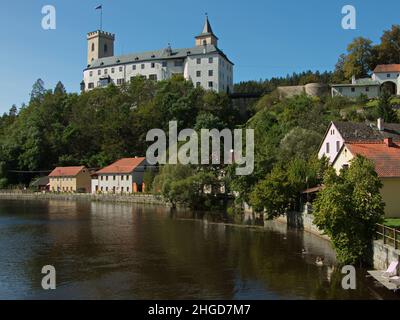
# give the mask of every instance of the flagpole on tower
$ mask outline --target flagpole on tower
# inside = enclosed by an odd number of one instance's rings
[[[103,8],[102,4],[100,5],[95,8],[96,10],[100,10],[100,31],[102,31],[103,23]]]

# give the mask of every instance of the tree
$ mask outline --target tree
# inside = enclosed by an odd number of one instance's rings
[[[348,80],[353,76],[360,78],[368,76],[370,71],[370,66],[372,54],[372,41],[368,39],[362,37],[358,37],[349,44],[347,48],[348,53],[345,58],[343,66],[344,75]]]
[[[305,160],[308,159],[313,152],[317,151],[319,145],[322,138],[322,135],[312,130],[309,130],[298,127],[295,127],[288,133],[285,136],[281,141],[280,146],[280,159],[289,159],[293,158],[298,157]]]
[[[30,96],[30,101],[32,102],[35,100],[39,100],[40,102],[43,98],[46,92],[46,90],[44,86],[44,81],[40,78],[33,84],[32,89]]]
[[[400,63],[400,25],[393,25],[391,29],[384,32],[381,38],[381,43],[377,47],[377,62],[374,64],[396,64]]]
[[[399,120],[395,111],[392,107],[390,101],[390,94],[388,91],[384,90],[383,91],[380,96],[378,103],[377,112],[377,117],[382,118],[385,122],[392,123],[397,123],[398,121]]]
[[[55,89],[54,90],[54,94],[59,94],[61,95],[66,94],[66,90],[65,87],[61,81],[59,81],[56,85]]]
[[[374,169],[374,163],[358,155],[353,161],[349,169],[343,169],[338,177],[332,167],[327,171],[324,178],[324,188],[320,191],[314,204],[314,223],[330,237],[337,253],[338,261],[345,264],[368,263],[371,257],[371,245],[377,223],[382,222],[384,214],[384,204],[380,192],[382,184],[377,174]]]

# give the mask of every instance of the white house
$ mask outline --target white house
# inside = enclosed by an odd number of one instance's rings
[[[119,86],[129,81],[136,76],[142,76],[155,81],[168,79],[175,75],[181,75],[187,80],[192,81],[195,86],[219,92],[233,92],[233,64],[218,46],[218,39],[213,32],[207,16],[202,34],[195,37],[195,47],[176,49],[169,46],[160,50],[150,51],[120,56],[114,56],[114,47],[115,35],[107,32],[101,31],[90,32],[87,37],[88,43],[88,64],[83,73],[83,80],[81,84],[82,91],[87,91],[99,87],[103,87],[113,83]]]
[[[382,90],[386,90],[393,95],[400,95],[400,64],[387,64],[385,65],[378,65],[374,70],[370,78],[356,79],[354,76],[350,84],[332,84],[331,87],[332,96],[345,96],[351,98],[357,98],[362,94],[368,96],[368,98],[377,98]]]
[[[125,158],[119,160],[112,164],[96,172],[96,176],[92,177],[92,193],[130,194],[128,193],[145,192],[145,187],[143,183],[143,178],[147,165],[146,158]]]
[[[378,119],[377,124],[367,123],[343,122],[339,122],[335,121],[330,124],[318,151],[319,158],[325,156],[329,159],[330,163],[333,163],[341,149],[344,143],[355,142],[365,142],[382,141],[386,138],[391,138],[396,141],[400,141],[400,124],[388,123],[384,123],[383,119]]]

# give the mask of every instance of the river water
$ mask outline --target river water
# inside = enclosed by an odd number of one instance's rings
[[[329,242],[311,234],[287,229],[285,225],[277,222],[269,222],[262,227],[238,226],[210,222],[204,218],[196,218],[191,212],[176,212],[163,207],[89,202],[0,200],[0,299],[398,299],[399,295],[389,292],[366,276],[365,270],[357,270],[357,290],[343,290],[341,286],[342,275],[335,265],[335,256]],[[44,291],[41,286],[42,277],[41,270],[44,265],[53,265],[57,273],[57,290]],[[316,257],[323,257],[325,266],[320,267],[315,264]]]

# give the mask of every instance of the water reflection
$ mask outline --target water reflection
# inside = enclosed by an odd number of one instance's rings
[[[202,214],[184,211],[171,211],[163,207],[92,202],[42,201],[0,201],[0,248],[2,255],[0,262],[0,298],[69,299],[278,299],[316,299],[397,298],[393,294],[375,286],[371,280],[366,279],[363,271],[359,270],[357,291],[345,291],[341,289],[342,274],[335,267],[335,255],[329,243],[310,234],[289,230],[282,224],[270,222],[260,227],[251,226],[253,219],[247,220],[246,224],[240,227],[217,223]],[[46,292],[41,289],[41,267],[48,264],[56,266],[58,287],[56,291]],[[317,256],[323,257],[325,265],[320,267],[314,263]]]

